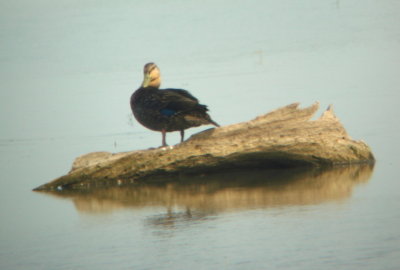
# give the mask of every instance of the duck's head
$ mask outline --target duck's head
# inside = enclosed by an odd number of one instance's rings
[[[144,79],[142,85],[142,87],[153,87],[157,88],[160,86],[161,82],[161,81],[160,71],[156,64],[152,63],[147,63],[144,67]]]

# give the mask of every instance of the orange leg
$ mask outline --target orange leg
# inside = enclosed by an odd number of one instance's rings
[[[166,130],[164,129],[160,132],[162,132],[162,147],[167,146],[166,141]]]

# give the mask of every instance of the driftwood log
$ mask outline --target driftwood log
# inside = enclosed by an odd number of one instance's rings
[[[156,181],[164,181],[188,174],[201,175],[236,169],[265,168],[316,167],[361,163],[374,163],[374,157],[368,145],[361,141],[352,140],[338,119],[334,114],[331,106],[316,120],[310,120],[319,107],[318,103],[303,109],[299,108],[299,104],[295,103],[258,117],[250,121],[206,130],[191,136],[188,140],[173,147],[161,148],[113,154],[106,152],[91,153],[77,158],[74,163],[72,169],[68,174],[36,188],[35,190],[91,189],[96,187],[113,186]]]
[[[154,184],[140,184],[122,187],[101,188],[86,190],[65,190],[61,192],[52,192],[51,195],[58,197],[72,200],[77,210],[86,213],[110,212],[124,208],[130,208],[137,209],[150,206],[164,207],[167,211],[166,222],[170,222],[174,211],[179,216],[179,212],[188,213],[188,217],[193,220],[197,216],[201,218],[209,214],[213,215],[220,212],[242,209],[251,209],[290,205],[300,205],[317,204],[331,201],[344,200],[351,197],[353,190],[359,185],[368,181],[373,171],[373,164],[359,164],[355,165],[337,166],[330,168],[309,168],[301,167],[288,170],[272,169],[254,169],[242,171],[226,171],[205,176],[199,175],[191,175],[178,181],[166,182]],[[157,222],[161,221],[158,211],[156,215]]]

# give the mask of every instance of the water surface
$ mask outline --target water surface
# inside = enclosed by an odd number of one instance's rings
[[[400,33],[400,1],[384,1],[255,1],[245,4],[240,1],[157,1],[34,1],[17,0],[0,2],[0,196],[0,269],[359,269],[397,269],[400,264],[400,208],[398,172],[399,97]],[[331,104],[350,135],[356,139],[362,139],[370,145],[377,159],[375,167],[339,168],[333,171],[251,172],[222,172],[219,176],[194,179],[190,186],[181,183],[129,189],[100,190],[90,194],[66,194],[52,195],[32,192],[31,189],[68,172],[75,157],[93,151],[119,152],[158,146],[162,135],[144,129],[131,118],[129,97],[142,81],[142,66],[149,61],[155,61],[161,68],[164,87],[181,87],[189,90],[209,107],[212,118],[222,125],[248,120],[281,106],[298,101],[307,106],[319,100],[323,109]],[[170,145],[179,142],[179,134],[167,134]],[[208,127],[201,127],[187,131],[188,136]]]

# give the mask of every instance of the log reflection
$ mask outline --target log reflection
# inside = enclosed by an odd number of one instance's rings
[[[319,169],[265,170],[241,171],[202,176],[181,177],[181,179],[161,184],[144,184],[125,187],[120,187],[81,192],[73,191],[60,192],[51,194],[72,199],[78,211],[88,213],[108,212],[124,208],[140,208],[152,206],[160,206],[167,208],[167,217],[173,217],[175,208],[181,209],[180,217],[191,218],[197,216],[202,217],[206,215],[223,211],[280,206],[285,205],[295,205],[316,204],[328,201],[345,199],[350,197],[354,186],[360,183],[368,181],[373,171],[373,165],[357,165],[340,168]]]

